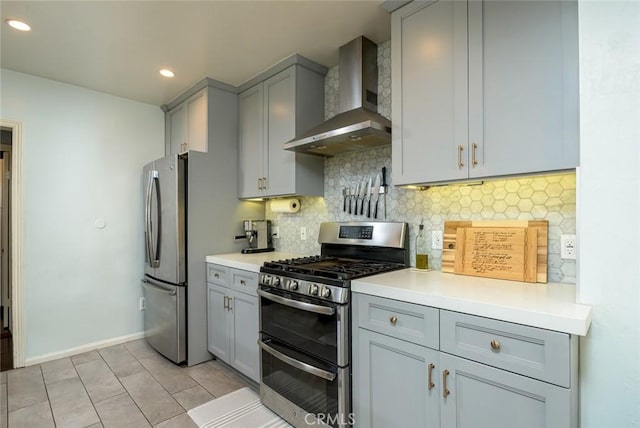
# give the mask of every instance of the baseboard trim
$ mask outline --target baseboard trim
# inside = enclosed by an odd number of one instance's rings
[[[133,334],[122,336],[100,341],[94,342],[65,350],[27,358],[25,360],[25,367],[31,366],[79,354],[90,351],[115,345],[138,339],[144,338],[144,332],[139,332]]]

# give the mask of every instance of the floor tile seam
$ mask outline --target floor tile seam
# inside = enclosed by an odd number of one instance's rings
[[[153,425],[133,398],[126,387],[122,382],[120,377],[115,373],[109,364],[104,358],[97,348],[96,351],[101,360],[105,363],[105,365],[109,371],[114,377],[122,389],[122,392],[109,397],[98,400],[94,402],[89,394],[89,398],[99,419],[100,419],[100,423],[104,426],[102,419],[95,406],[96,404],[121,395],[126,394],[136,407],[151,427],[153,427]],[[81,381],[86,391],[86,387],[81,378]],[[126,351],[126,347],[122,346],[124,347]],[[88,361],[88,363],[92,361]]]
[[[174,394],[178,393],[195,386],[195,385],[190,386],[186,387],[174,392],[173,393],[169,391],[151,371],[142,363],[138,357],[134,356],[134,357],[139,363],[151,376],[176,402],[180,405],[181,404],[177,402],[173,396]],[[190,376],[188,372],[185,372],[186,377],[187,376],[197,383],[197,381]],[[145,356],[147,357],[143,357],[141,358],[146,358],[150,356]]]
[[[213,396],[215,398],[219,398],[207,388],[206,388],[204,384],[200,383],[199,381],[189,374],[188,374],[193,380],[207,392]]]
[[[54,414],[51,403],[51,399],[49,395],[49,392],[46,386],[44,379],[44,375],[43,373],[41,363],[37,366],[39,367],[42,378],[42,382],[44,387],[48,405],[51,417],[53,423],[55,427],[56,425]]]
[[[128,390],[125,387],[125,391],[110,398],[112,398],[117,397],[121,395],[125,395],[126,394],[134,405],[138,410],[143,417],[148,423],[151,427],[155,426],[151,422],[147,417],[133,397],[129,394]],[[102,417],[101,419],[99,414],[100,421],[103,425],[104,427],[104,423],[102,421]],[[104,401],[106,400],[102,400],[100,401]]]
[[[83,390],[90,403],[92,408],[100,423],[102,423],[101,419],[88,392],[84,383],[70,357],[67,357],[70,359],[73,369],[76,374],[76,378],[79,380]],[[57,426],[55,414],[52,407],[48,389],[47,386],[48,386],[45,382],[45,387],[47,394],[50,410],[51,408],[52,417],[54,421],[54,425]],[[49,385],[54,385],[58,383],[66,381],[75,378],[69,378],[71,379],[67,379],[57,382]],[[43,383],[44,381],[44,375],[43,377]],[[91,426],[90,424],[86,427]]]
[[[6,385],[7,391],[7,415],[10,413],[29,407],[34,405],[43,403],[46,401],[50,403],[48,395],[48,391],[46,389],[46,385],[44,382],[44,378],[42,370],[40,365],[37,365],[38,369],[39,367],[42,383],[42,384],[45,388],[45,394],[48,398],[45,400],[19,407],[12,410],[9,410],[9,402],[8,404],[9,396],[9,377],[7,374],[7,381]]]
[[[124,384],[122,384],[121,380],[116,375],[116,377],[123,387],[126,393],[134,404],[139,410],[140,412],[147,421],[151,427],[153,427],[158,424],[153,424],[148,418],[133,396],[131,395],[129,391]],[[184,409],[177,401],[173,398],[172,394],[167,391],[144,366],[140,363],[143,368],[167,393],[180,407]],[[139,373],[134,373],[129,376],[133,376],[142,372],[137,372]],[[157,422],[160,423],[162,422]]]

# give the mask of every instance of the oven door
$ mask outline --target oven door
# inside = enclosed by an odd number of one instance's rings
[[[350,425],[350,375],[348,367],[342,368],[314,358],[262,334],[258,344],[261,349],[261,376],[260,393],[262,402],[268,407],[295,426],[306,426],[315,425],[332,427]]]
[[[324,301],[277,289],[261,286],[258,292],[260,299],[260,331],[275,339],[316,357],[342,367],[349,364],[349,331],[350,325],[348,305],[343,305]]]

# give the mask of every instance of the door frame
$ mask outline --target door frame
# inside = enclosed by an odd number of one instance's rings
[[[11,241],[10,245],[11,257],[12,332],[14,368],[24,367],[25,363],[24,304],[23,281],[23,198],[22,188],[23,180],[22,174],[23,162],[23,140],[22,123],[18,121],[0,119],[0,126],[11,130],[12,134],[11,177]]]

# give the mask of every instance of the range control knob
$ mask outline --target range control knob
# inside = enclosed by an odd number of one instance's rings
[[[293,290],[297,290],[298,288],[298,281],[294,280],[290,280],[288,285],[288,289]]]
[[[331,294],[331,289],[323,286],[321,289],[320,293],[321,297],[326,298],[328,298]]]
[[[280,278],[278,277],[272,277],[271,285],[274,286],[279,286],[280,284]]]
[[[314,295],[318,295],[318,285],[316,284],[310,284],[308,287],[308,294]]]

